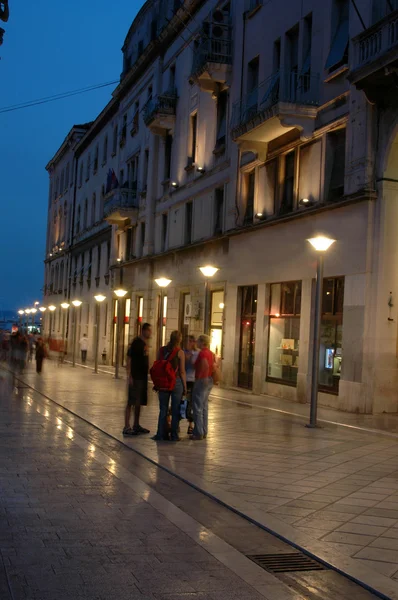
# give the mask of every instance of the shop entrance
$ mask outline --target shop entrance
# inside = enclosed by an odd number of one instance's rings
[[[238,385],[243,388],[252,389],[253,383],[253,376],[255,349],[256,315],[257,311],[257,286],[246,286],[240,288],[241,323],[240,328],[239,362],[238,379]]]

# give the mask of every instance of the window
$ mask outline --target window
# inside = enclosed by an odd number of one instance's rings
[[[122,129],[121,133],[120,146],[122,146],[125,144],[127,135],[127,115],[126,113],[123,117],[123,122]]]
[[[88,200],[86,199],[84,204],[83,223],[83,229],[84,231],[87,227],[88,221]]]
[[[124,169],[120,169],[119,174],[119,183],[121,188],[124,188],[125,186],[124,173]]]
[[[216,147],[224,145],[226,140],[227,109],[228,94],[227,91],[224,91],[219,94],[217,101],[217,122],[216,143]]]
[[[142,222],[140,228],[140,238],[141,246],[140,253],[141,257],[143,254],[143,250],[145,243],[146,232],[145,228],[145,224],[146,223]]]
[[[270,309],[267,380],[275,380],[288,385],[296,385],[298,371],[301,303],[301,293],[302,285],[300,281],[272,284],[270,291]]]
[[[303,61],[301,71],[302,76],[304,77],[303,84],[304,88],[309,89],[309,79],[311,72],[311,62],[312,40],[312,13],[310,13],[304,20],[303,50]]]
[[[139,128],[139,104],[138,100],[135,104],[134,110],[134,114],[132,122],[132,127],[130,131],[131,136],[133,136],[138,132]]]
[[[137,58],[141,58],[139,57],[143,54],[144,48],[144,44],[143,40],[141,40],[138,42],[137,53]]]
[[[326,153],[327,157],[326,161],[325,180],[325,191],[327,200],[332,202],[341,199],[344,195],[345,160],[346,130],[343,128],[327,134],[327,146]]]
[[[126,247],[125,256],[126,260],[129,260],[135,258],[134,254],[135,246],[135,228],[130,227],[127,231],[126,240]]]
[[[338,393],[341,373],[342,353],[343,317],[344,293],[344,277],[323,279],[322,314],[320,340],[319,371],[319,389],[326,392]]]
[[[348,63],[349,35],[349,0],[334,0],[332,10],[332,30],[333,32],[330,50],[325,66],[325,70],[333,71]]]
[[[258,93],[259,75],[259,57],[257,57],[248,63],[247,82],[247,112],[245,120],[251,119],[251,116],[257,112]]]
[[[76,233],[78,233],[80,232],[81,218],[81,207],[79,206],[77,210],[76,225]]]
[[[107,334],[108,316],[108,312],[109,308],[108,309],[108,304],[106,301],[105,306],[105,310],[104,327],[104,335],[106,338]]]
[[[113,156],[116,155],[117,151],[118,133],[118,125],[116,125],[114,126],[113,135],[113,139],[112,154]]]
[[[321,168],[322,154],[322,140],[305,145],[299,148],[299,172],[298,195],[301,206],[307,206],[319,201],[320,197]]]
[[[90,176],[91,160],[91,155],[92,154],[88,153],[88,156],[86,168],[86,181],[89,180]]]
[[[210,350],[218,357],[222,357],[222,343],[223,325],[224,303],[224,290],[211,291],[210,337]]]
[[[141,330],[143,322],[143,310],[144,298],[142,297],[138,297],[137,300],[137,311],[136,332],[136,336],[138,336],[141,334]]]
[[[83,159],[80,164],[79,179],[79,187],[81,187],[83,182],[83,174],[84,168]]]
[[[175,65],[172,65],[169,70],[169,88],[168,88],[171,93],[175,91],[176,72],[176,68]]]
[[[157,38],[157,20],[155,19],[153,19],[151,23],[150,36],[151,41],[155,41]]]
[[[278,159],[271,160],[258,168],[259,188],[259,196],[257,200],[256,214],[257,214],[259,218],[265,218],[274,215],[275,211],[275,203],[277,195],[277,183],[278,163]]]
[[[91,217],[91,221],[93,225],[96,221],[96,195],[94,192],[92,198]]]
[[[273,73],[276,73],[280,71],[281,57],[281,39],[279,38],[274,42],[273,51]]]
[[[67,190],[69,186],[70,172],[70,164],[69,161],[66,167],[65,184],[65,190]]]
[[[255,171],[253,171],[244,177],[246,190],[245,189],[246,203],[244,219],[244,225],[249,225],[253,223],[254,211],[255,186]]]
[[[128,164],[128,187],[135,192],[137,191],[138,180],[139,162],[139,154],[137,153],[134,157]]]
[[[294,194],[295,172],[295,151],[292,151],[285,156],[284,161],[284,173],[283,192],[280,210],[281,215],[287,214],[293,211],[294,205]]]
[[[220,187],[215,189],[215,204],[214,209],[215,209],[214,232],[215,235],[222,233],[223,229],[224,205],[224,187]]]
[[[192,240],[192,225],[193,207],[193,203],[189,201],[186,205],[185,224],[185,243],[186,245],[191,244]]]
[[[148,87],[147,96],[147,100],[149,103],[152,99],[153,95],[153,90],[152,86],[150,86]]]
[[[96,277],[99,278],[101,273],[101,245],[98,245],[97,250],[97,262]]]
[[[94,173],[96,173],[98,168],[99,152],[99,146],[97,145],[95,150],[94,161],[93,169]]]
[[[173,136],[168,133],[167,133],[165,141],[165,153],[164,174],[164,178],[165,180],[169,180],[171,176],[171,164],[172,152]]]
[[[105,165],[107,161],[108,149],[108,136],[106,135],[104,140],[103,151],[103,165]]]
[[[188,165],[190,166],[194,164],[196,159],[197,132],[197,113],[190,116],[190,151],[188,159]]]
[[[147,149],[145,149],[144,156],[144,164],[143,183],[143,190],[146,190],[147,188],[148,173],[149,163],[149,150]]]
[[[168,230],[167,232],[168,224],[168,215],[166,214],[162,214],[161,231],[161,252],[165,251],[167,247],[167,236]]]

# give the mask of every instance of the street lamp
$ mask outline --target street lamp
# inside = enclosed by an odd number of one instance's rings
[[[159,349],[162,345],[163,341],[163,330],[165,315],[164,305],[165,295],[164,291],[170,284],[172,280],[164,277],[159,278],[155,279],[155,283],[157,284],[160,289],[161,293],[160,301],[159,322],[158,338],[159,344]]]
[[[119,379],[120,348],[121,326],[121,314],[123,314],[121,310],[121,305],[120,307],[122,301],[128,293],[126,290],[120,288],[113,291],[118,299],[117,302],[116,329],[116,345],[115,368],[115,379]]]
[[[66,324],[66,312],[64,312],[63,316],[62,337],[62,350],[61,348],[62,354],[61,361],[64,362],[65,354],[65,344]],[[65,302],[61,303],[61,308],[65,311],[69,310],[70,304],[66,302]]]
[[[317,265],[314,324],[313,339],[312,373],[311,386],[310,424],[307,426],[314,429],[317,425],[317,410],[318,392],[319,370],[320,333],[321,323],[322,301],[323,279],[324,255],[330,247],[336,240],[323,236],[318,236],[308,240],[311,245],[317,253]]]
[[[50,326],[49,331],[49,350],[51,350],[51,343],[50,345],[51,339],[51,335],[53,323],[53,314],[56,309],[56,306],[52,305],[51,304],[48,308],[50,312],[50,316],[49,323]]]
[[[32,325],[35,329],[35,316],[37,312],[37,308],[33,308],[31,309],[32,319]]]
[[[20,326],[22,329],[23,321],[23,316],[25,313],[25,311],[23,310],[19,310],[18,313],[19,314]]]
[[[73,313],[73,337],[72,362],[72,366],[75,367],[76,365],[76,330],[77,326],[76,317],[76,312],[78,308],[82,305],[82,301],[76,299],[72,301],[72,304],[74,308]]]
[[[204,333],[207,335],[209,332],[209,290],[208,292],[209,284],[209,278],[213,277],[219,270],[218,268],[210,265],[198,268],[205,277],[205,296],[204,319]]]
[[[95,333],[95,364],[94,373],[98,374],[98,359],[99,345],[100,313],[100,305],[106,298],[104,295],[100,294],[93,297],[96,299],[96,310]]]

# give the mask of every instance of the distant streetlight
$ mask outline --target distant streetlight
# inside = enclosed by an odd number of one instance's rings
[[[122,302],[128,292],[125,290],[120,288],[113,291],[118,299],[117,302],[116,327],[116,345],[115,368],[115,379],[119,379],[120,348],[121,326],[121,315],[124,314],[125,308],[122,313],[121,306]],[[124,301],[123,304],[124,307]]]
[[[65,313],[69,308],[70,304],[66,302],[61,303],[61,308],[63,309],[64,313],[62,319],[63,317],[62,334],[62,351],[61,349],[62,354],[61,361],[64,362],[65,357],[66,339],[65,341],[66,331],[66,323],[67,317]]]
[[[43,313],[47,310],[46,307],[43,306],[38,309]]]
[[[323,274],[324,264],[324,255],[336,240],[322,236],[318,236],[307,240],[317,253],[317,265],[314,324],[313,343],[312,371],[311,390],[310,422],[308,427],[315,428],[317,425],[317,411],[318,395],[319,373],[320,334],[322,306]]]
[[[25,311],[23,310],[19,310],[18,312],[19,316],[20,325],[21,329],[23,325],[23,316],[25,313]]]
[[[72,366],[75,367],[76,365],[76,335],[77,321],[76,317],[77,309],[82,305],[82,301],[76,299],[72,301],[72,304],[74,308],[73,313],[73,322],[72,326],[73,332],[73,338],[72,345],[73,343],[72,354]]]
[[[211,265],[206,265],[206,266],[198,268],[205,277],[205,294],[204,317],[204,333],[207,334],[209,333],[210,324],[209,315],[209,278],[212,278],[220,269]]]
[[[95,364],[94,373],[98,374],[98,361],[99,343],[100,315],[100,304],[107,299],[105,296],[101,294],[94,296],[96,303],[96,309],[95,332]]]
[[[154,280],[160,289],[161,292],[160,299],[159,324],[158,329],[158,341],[159,349],[162,345],[163,339],[163,328],[165,317],[164,303],[165,297],[165,290],[170,284],[173,281],[165,277],[161,277]]]

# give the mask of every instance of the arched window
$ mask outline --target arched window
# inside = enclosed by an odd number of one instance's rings
[[[91,217],[91,221],[93,225],[96,221],[96,195],[97,194],[93,193],[92,200]]]

